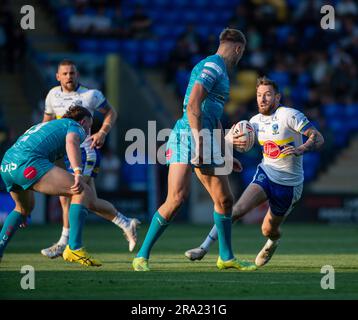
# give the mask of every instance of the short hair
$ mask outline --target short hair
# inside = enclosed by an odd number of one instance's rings
[[[221,44],[221,42],[223,42],[227,41],[240,43],[244,45],[246,45],[246,38],[245,36],[240,30],[228,28],[225,28],[220,34],[219,39]]]
[[[68,59],[65,59],[61,60],[58,64],[58,69],[62,66],[66,66],[70,65],[71,66],[75,66],[76,68],[76,65],[72,60]]]
[[[279,93],[279,88],[275,81],[274,81],[270,79],[265,76],[257,78],[256,89],[261,85],[268,85],[272,86],[275,92],[275,93]]]
[[[93,118],[93,117],[89,110],[83,107],[78,105],[73,105],[75,106],[71,106],[68,110],[62,117],[63,118],[67,118],[72,119],[78,122],[79,121],[80,121],[85,117]]]

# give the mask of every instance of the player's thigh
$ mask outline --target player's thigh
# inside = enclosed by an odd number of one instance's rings
[[[34,195],[33,191],[29,190],[21,190],[23,191],[18,191],[14,192],[14,191],[10,192],[10,194],[15,203],[15,208],[13,209],[20,213],[23,215],[29,215],[33,209],[35,204]]]
[[[46,194],[51,195],[61,195],[70,197],[72,196],[71,187],[74,183],[74,177],[68,172],[58,167],[55,166],[50,170],[36,183],[32,187],[33,190]]]
[[[169,168],[168,177],[168,194],[167,199],[174,199],[178,198],[183,199],[188,195],[190,187],[191,177],[191,172],[192,170],[190,165],[181,163],[173,163],[175,164],[170,164]]]
[[[195,172],[198,178],[208,192],[212,199],[215,203],[219,203],[232,202],[233,197],[229,183],[228,176],[226,175],[220,175],[216,176],[214,175],[208,174],[206,169],[202,170],[199,168],[195,168]]]
[[[244,215],[250,211],[251,210],[265,202],[268,198],[266,193],[263,188],[259,185],[255,183],[250,183],[247,187],[242,194],[239,199],[234,205],[233,210],[233,215],[236,216],[240,217]]]

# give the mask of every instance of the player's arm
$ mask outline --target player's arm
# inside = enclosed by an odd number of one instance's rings
[[[104,114],[104,119],[101,127],[98,132],[92,135],[92,141],[91,148],[101,148],[103,145],[107,136],[114,124],[117,118],[117,113],[115,109],[110,105],[109,106],[108,102],[105,108],[101,108],[99,111]]]
[[[297,156],[301,155],[307,152],[314,151],[320,149],[324,143],[324,139],[322,135],[314,126],[310,126],[309,128],[305,130],[302,134],[308,137],[307,141],[303,144],[300,146],[296,148],[292,146],[288,146],[283,149],[282,152],[284,154],[293,154]]]
[[[195,83],[190,95],[189,100],[187,107],[187,114],[191,130],[197,147],[196,148],[197,153],[195,158],[191,161],[196,165],[200,165],[202,161],[203,147],[203,141],[199,134],[202,128],[202,118],[201,105],[207,96],[207,92],[203,85],[199,83]]]
[[[324,139],[322,134],[314,127],[313,126],[309,128],[302,134],[308,137],[307,141],[296,149],[300,150],[303,155],[303,153],[317,150],[321,148],[324,143]]]
[[[56,114],[55,116],[54,110],[52,106],[51,99],[51,95],[52,97],[51,90],[47,95],[45,101],[45,105],[43,118],[42,122],[47,122],[56,119]]]
[[[45,112],[43,118],[42,122],[47,122],[55,119],[55,116],[53,114],[49,114]]]
[[[71,190],[74,194],[78,194],[79,193],[83,190],[83,186],[84,182],[82,180],[82,168],[80,144],[80,139],[79,135],[73,132],[71,132],[67,134],[66,139],[66,151],[71,167],[74,171],[75,182],[73,186],[71,186]]]

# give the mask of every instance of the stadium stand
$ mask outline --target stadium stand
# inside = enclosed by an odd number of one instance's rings
[[[232,76],[233,83],[229,101],[226,107],[227,115],[224,122],[226,129],[240,119],[250,117],[255,111],[255,78],[259,75],[267,75],[278,83],[284,96],[283,104],[291,105],[305,112],[323,133],[326,138],[326,147],[323,152],[307,155],[304,161],[306,181],[310,182],[316,179],[318,173],[327,167],[341,150],[349,146],[352,135],[358,131],[357,113],[358,88],[357,65],[355,58],[358,54],[358,30],[355,22],[357,17],[358,7],[354,1],[330,1],[336,8],[336,30],[323,30],[320,26],[322,1],[305,1],[223,0],[219,1],[199,0],[194,1],[184,0],[157,0],[87,1],[51,0],[46,2],[47,9],[57,21],[58,30],[78,53],[96,55],[100,61],[107,53],[119,53],[135,69],[153,70],[163,75],[162,80],[167,86],[162,88],[174,87],[178,97],[178,107],[184,94],[192,66],[203,57],[214,52],[220,31],[226,26],[242,29],[249,40],[243,59],[236,74]],[[253,149],[250,154],[240,155],[249,173],[260,157],[259,149]],[[244,185],[251,179],[248,173],[243,175]],[[39,62],[52,59],[36,55]],[[53,82],[48,71],[49,77],[46,81]]]

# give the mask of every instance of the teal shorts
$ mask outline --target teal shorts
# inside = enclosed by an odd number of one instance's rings
[[[192,161],[196,156],[195,142],[192,135],[190,127],[184,119],[179,119],[176,123],[169,137],[166,147],[166,163],[169,165],[175,163],[191,164],[195,166],[195,162]],[[222,166],[224,162],[222,155],[220,141],[221,137],[220,130],[214,133],[214,129],[218,129],[209,121],[203,120],[203,129],[201,132],[203,139],[203,166],[210,167],[215,167]]]
[[[39,180],[44,175],[54,167],[54,164],[52,163],[46,158],[30,155],[30,154],[26,156],[22,155],[21,160],[17,153],[15,154],[11,149],[8,150],[3,159],[1,165],[1,176],[4,183],[8,192],[13,191],[19,191],[28,189]]]

